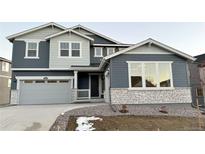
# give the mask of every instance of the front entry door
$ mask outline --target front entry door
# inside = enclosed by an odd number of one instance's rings
[[[99,97],[99,76],[97,75],[91,75],[91,97]]]

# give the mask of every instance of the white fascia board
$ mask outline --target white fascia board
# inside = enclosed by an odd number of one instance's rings
[[[70,80],[68,79],[72,79],[75,77],[71,76],[16,76],[15,78],[18,80],[42,80],[46,77],[49,79],[62,80],[66,79]]]
[[[12,71],[43,71],[56,70],[71,70],[68,68],[11,68]]]
[[[68,30],[65,30],[61,32],[55,34],[45,37],[46,40],[60,35],[64,34],[68,32],[73,32],[75,34],[80,36],[89,40],[94,41],[94,39],[85,35],[75,31],[71,29],[66,29]]]
[[[97,35],[101,37],[116,43],[118,44],[122,44],[121,43],[111,38],[99,33],[88,28],[81,25],[77,25],[70,28],[72,29],[81,28],[92,33]]]
[[[63,26],[53,22],[48,23],[43,25],[37,26],[39,27],[32,28],[28,30],[23,31],[19,33],[14,34],[7,37],[5,37],[9,40],[13,39],[14,38],[25,34],[30,33],[37,30],[50,26],[55,26],[63,30],[64,30],[67,28]]]
[[[94,46],[100,46],[113,47],[129,47],[133,45],[134,44],[91,44]]]
[[[139,47],[147,43],[151,43],[152,45],[152,43],[165,49],[169,50],[169,51],[181,56],[192,61],[194,61],[197,59],[189,55],[178,50],[173,48],[161,43],[150,38],[148,39],[143,41],[136,44],[125,49],[111,55],[104,57],[105,59],[106,60],[114,57],[127,52],[131,50]]]

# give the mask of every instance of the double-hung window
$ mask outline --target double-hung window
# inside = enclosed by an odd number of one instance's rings
[[[69,52],[70,46],[69,42],[61,42],[60,45],[60,57],[68,57],[69,56]]]
[[[25,58],[39,58],[38,55],[38,44],[40,43],[36,42],[27,42],[26,45],[26,53]]]
[[[95,54],[93,55],[96,57],[103,57],[103,51],[102,47],[95,47],[94,50]]]
[[[107,56],[111,55],[115,53],[115,48],[107,48]]]
[[[129,76],[129,87],[132,88],[148,88],[152,89],[157,88],[161,89],[166,88],[171,88],[173,87],[172,70],[172,62],[129,62],[128,60]]]
[[[72,57],[80,57],[80,43],[71,43],[72,50],[71,48],[72,53]]]
[[[81,44],[76,42],[60,42],[60,57],[80,57],[81,55]]]

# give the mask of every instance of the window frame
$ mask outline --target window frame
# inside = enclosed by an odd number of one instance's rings
[[[94,47],[94,57],[103,57],[103,47]],[[101,49],[101,55],[96,55],[96,49],[99,48]]]
[[[2,65],[1,71],[2,69],[2,72],[9,72],[10,70],[10,64],[8,62],[4,61],[3,60],[1,65]]]
[[[26,48],[25,55],[24,59],[39,59],[39,42],[41,41],[37,41],[33,40],[35,41],[29,40],[31,41],[26,41]],[[28,49],[29,51],[28,46],[29,43],[36,43],[37,44],[36,51],[36,56],[35,57],[33,56],[28,56]]]
[[[58,58],[82,58],[82,43],[78,41],[59,41],[58,50]],[[61,43],[69,43],[69,56],[61,56]],[[81,55],[77,56],[72,56],[72,43],[79,43],[80,47],[79,51],[80,53],[79,54]]]
[[[107,56],[111,55],[115,53],[115,48],[113,47],[109,47],[108,49],[107,47]],[[113,49],[113,53],[112,54],[108,54],[109,53],[109,49]]]
[[[172,66],[173,61],[127,61],[128,65],[128,78],[129,88],[127,89],[134,90],[167,90],[171,89],[170,90],[174,89],[173,83],[173,79]],[[155,63],[156,65],[157,84],[157,87],[146,87],[146,83],[145,78],[146,78],[145,73],[145,69],[144,64],[146,64],[147,63]],[[132,87],[131,84],[132,86],[131,79],[131,64],[141,64],[142,66],[142,87]],[[159,79],[160,81],[159,73],[160,75],[159,70],[159,64],[164,64],[162,63],[169,64],[170,82],[170,87],[160,87],[160,84]]]

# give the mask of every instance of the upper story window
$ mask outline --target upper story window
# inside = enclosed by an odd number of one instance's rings
[[[81,43],[75,42],[60,42],[60,57],[80,57],[81,55]]]
[[[30,59],[35,58],[33,59],[38,58],[39,58],[38,55],[39,57],[38,52],[38,46],[39,42],[27,42],[26,45],[26,51],[25,58],[32,58]]]
[[[71,43],[72,45],[71,44],[72,50],[72,57],[80,57],[80,43]]]
[[[107,56],[111,55],[115,53],[115,48],[107,48]]]
[[[2,62],[2,71],[7,72],[9,72],[9,63],[7,62]]]
[[[69,52],[70,46],[68,42],[61,42],[60,45],[60,56],[63,57],[68,57],[69,56]]]
[[[172,88],[173,86],[172,71],[171,62],[128,62],[129,72],[129,87],[132,88]]]
[[[103,51],[102,47],[95,47],[94,50],[95,48],[94,52],[95,50],[94,56],[97,57],[103,57]]]

